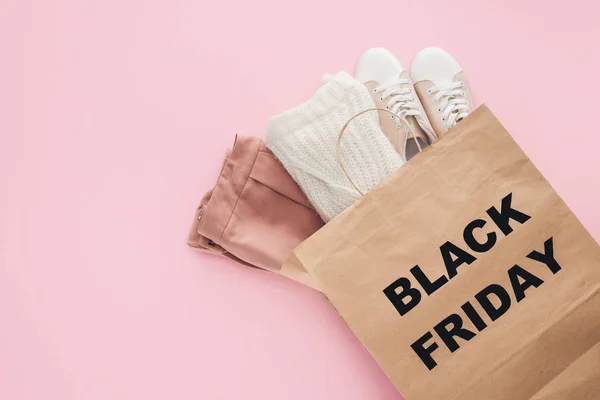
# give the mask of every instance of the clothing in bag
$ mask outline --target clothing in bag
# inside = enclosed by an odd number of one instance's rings
[[[326,296],[407,400],[600,400],[600,247],[488,109],[482,106],[348,209],[296,248],[282,269],[282,274],[306,274]]]
[[[245,265],[257,267],[278,273],[285,259],[296,246],[320,228],[324,224],[302,192],[280,163],[266,147],[260,138],[249,136],[238,136],[231,151],[227,154],[222,170],[215,187],[204,196],[196,212],[192,227],[188,237],[188,244],[199,250],[224,256]]]
[[[300,186],[325,222],[329,221],[354,203],[360,196],[347,179],[339,162],[336,150],[336,142],[340,131],[348,120],[360,112],[376,107],[366,87],[344,71],[334,75],[325,76],[323,84],[307,102],[270,118],[265,142],[283,164],[289,173]],[[345,133],[346,138],[339,150],[344,156],[346,169],[353,175],[356,185],[365,193],[402,165],[403,161],[381,130],[378,121],[377,113],[367,113],[359,117],[348,126]]]

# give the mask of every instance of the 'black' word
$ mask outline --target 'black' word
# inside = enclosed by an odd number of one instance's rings
[[[442,276],[432,281],[422,270],[418,264],[409,270],[425,293],[430,296],[458,274],[458,268],[464,264],[471,264],[475,261],[476,257],[447,240],[440,248],[441,254],[448,276]],[[404,316],[421,302],[422,294],[418,288],[412,286],[411,281],[405,277],[401,277],[384,289],[384,293],[400,314]],[[500,212],[493,206],[486,211],[488,215],[504,235],[507,236],[514,231],[510,224],[511,219],[522,224],[528,221],[531,217],[511,207],[512,199],[512,192],[502,199]],[[474,236],[475,229],[482,228],[487,224],[487,220],[477,219],[468,224],[463,231],[463,237],[465,242],[473,252],[484,253],[493,248],[497,241],[497,236],[495,232],[488,233],[486,241],[482,243],[477,241]]]

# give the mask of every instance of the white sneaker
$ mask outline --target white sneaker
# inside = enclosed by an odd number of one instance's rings
[[[405,126],[399,119],[387,112],[379,111],[379,117],[381,128],[401,157],[406,161],[419,152],[419,146],[423,149],[438,138],[426,117],[425,111],[415,92],[409,74],[391,52],[383,48],[372,48],[364,53],[360,58],[356,68],[356,79],[365,84],[378,108],[386,109],[397,115],[406,119],[411,128]],[[410,133],[411,129],[416,138]]]
[[[416,56],[412,64],[411,73],[415,89],[423,105],[430,122],[439,138],[456,124],[466,117],[474,108],[472,97],[466,76],[457,61],[445,51],[436,47],[429,47],[420,51]]]

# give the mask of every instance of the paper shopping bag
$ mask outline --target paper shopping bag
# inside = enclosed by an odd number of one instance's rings
[[[482,106],[355,204],[296,248],[282,270],[304,271],[330,301],[407,400],[600,400],[600,247],[488,109]]]

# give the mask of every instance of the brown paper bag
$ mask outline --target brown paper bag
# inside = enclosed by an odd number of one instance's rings
[[[596,400],[600,399],[600,247],[488,109],[483,105],[448,133],[299,246],[286,263],[283,270],[305,275],[306,280],[323,292],[407,400]]]

